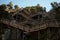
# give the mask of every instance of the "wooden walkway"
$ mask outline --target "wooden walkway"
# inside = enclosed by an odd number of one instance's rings
[[[31,18],[37,15],[38,15],[42,14],[41,12],[33,15],[30,15],[30,13],[24,10],[25,13],[22,14],[20,9],[19,11],[14,13],[13,16],[17,14],[19,14],[26,18],[26,21],[25,21],[21,23],[22,22],[17,22],[16,20],[12,20],[4,19],[0,19],[0,22],[13,27],[16,28],[23,30],[25,34],[26,33],[36,31],[47,28],[48,27],[60,27],[60,22],[58,22],[54,19],[55,20],[50,20],[40,21],[42,22],[35,21],[32,19]],[[52,17],[50,17],[45,13],[43,13],[44,14],[50,18]],[[28,26],[30,22],[31,25],[32,23],[32,26]],[[30,20],[34,22],[27,21]],[[27,22],[27,26],[26,24]],[[40,20],[41,20],[41,19],[40,18]],[[43,20],[43,19],[42,18],[42,20]]]
[[[6,24],[15,28],[17,28],[25,31],[25,33],[36,31],[47,28],[47,24],[40,25],[40,24],[32,27],[26,26],[20,23],[18,23],[14,20],[9,21],[11,20],[9,20],[1,19],[0,22]]]

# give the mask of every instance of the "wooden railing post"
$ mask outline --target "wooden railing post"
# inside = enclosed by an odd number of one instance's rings
[[[39,30],[38,32],[38,40],[40,40],[41,35]]]

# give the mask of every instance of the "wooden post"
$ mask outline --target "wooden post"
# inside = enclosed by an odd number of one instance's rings
[[[2,30],[0,30],[0,40],[2,40]]]
[[[8,29],[5,29],[4,35],[3,33],[2,36],[2,40],[7,40],[8,39],[9,40],[11,36],[11,32],[10,31],[12,30]]]
[[[0,40],[2,40],[2,25],[0,23]]]
[[[40,36],[40,31],[38,31],[38,40],[40,40],[41,34]]]
[[[24,28],[23,33],[22,38],[23,36],[22,40],[26,40],[25,39],[24,31],[25,29],[23,25],[23,30]]]
[[[55,21],[58,28],[59,26],[57,20],[55,18]]]

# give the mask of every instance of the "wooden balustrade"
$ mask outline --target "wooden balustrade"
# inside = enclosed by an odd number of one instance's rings
[[[27,26],[22,26],[26,23],[19,24],[21,23],[16,23],[18,22],[14,20],[2,19],[0,21],[5,24],[9,25],[16,28],[23,30],[28,33],[29,32],[37,31],[43,29],[47,28],[48,27],[57,27],[57,25],[56,20],[48,20],[36,23],[34,22],[30,22],[35,25],[37,26],[34,26],[32,25],[31,29],[29,26],[25,27]],[[26,22],[29,23],[29,21]],[[40,24],[41,24],[41,25],[40,26]],[[59,27],[59,26],[58,25],[58,27]]]

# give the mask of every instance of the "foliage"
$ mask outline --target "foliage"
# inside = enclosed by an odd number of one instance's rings
[[[37,11],[36,7],[32,6],[31,9],[31,13],[37,13]]]
[[[36,4],[38,5],[35,7],[39,8],[40,6],[40,4]]]
[[[14,8],[11,6],[13,6],[12,2],[8,2],[10,3],[7,5],[9,9],[10,9]]]
[[[19,10],[19,9],[18,5],[16,5],[14,6],[15,10]]]
[[[25,7],[25,10],[26,8],[29,12],[31,8],[32,7]]]
[[[37,12],[40,12],[44,11],[43,7],[41,7],[38,3],[36,7],[37,8]]]
[[[51,2],[51,6],[54,8],[56,8],[60,7],[60,3],[54,2],[52,4]]]
[[[44,7],[44,11],[46,12],[46,7]]]
[[[51,2],[52,10],[51,12],[53,16],[54,13],[55,16],[54,16],[56,19],[60,19],[60,3],[54,2],[52,4]]]
[[[6,9],[7,8],[5,4],[1,4],[3,5],[0,5],[0,11],[2,11]]]

